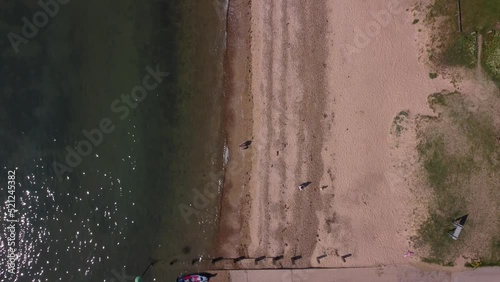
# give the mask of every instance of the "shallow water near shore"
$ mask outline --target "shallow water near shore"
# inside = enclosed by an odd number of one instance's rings
[[[30,18],[41,9],[34,1],[5,1],[0,14],[2,38],[0,42],[3,62],[0,94],[2,147],[0,156],[3,172],[0,199],[7,200],[7,171],[16,169],[16,231],[17,259],[15,274],[7,273],[7,223],[2,230],[0,280],[13,281],[128,281],[141,274],[151,261],[159,261],[144,278],[145,281],[169,281],[186,271],[199,270],[190,266],[193,258],[210,256],[217,219],[218,197],[223,160],[224,137],[221,130],[222,92],[222,61],[225,37],[224,1],[107,1],[82,1],[74,0],[65,5],[25,44],[20,44],[18,53],[13,52],[7,33],[12,32],[22,35],[22,17]],[[139,101],[125,102],[122,97],[144,83],[143,79],[149,74],[151,84],[155,82],[152,70],[169,73]],[[95,132],[102,129],[103,120],[110,121],[113,131],[102,134],[102,140],[85,149],[81,142],[90,139],[82,131]],[[80,154],[81,160],[73,167],[67,162],[68,146]],[[179,205],[191,206],[193,213],[180,212]],[[7,206],[2,204],[0,211],[5,221],[7,213]],[[55,163],[68,167],[66,171],[54,170]],[[205,194],[201,203],[196,202],[198,191]]]

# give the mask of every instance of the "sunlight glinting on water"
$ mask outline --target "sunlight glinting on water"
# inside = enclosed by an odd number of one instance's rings
[[[120,177],[115,177],[113,171],[108,168],[104,173],[102,169],[90,168],[88,172],[80,171],[81,178],[90,177],[97,179],[107,179],[107,185],[103,186],[86,188],[81,185],[71,192],[64,192],[56,193],[52,186],[59,184],[55,181],[53,176],[48,176],[44,168],[46,167],[44,158],[33,159],[29,166],[34,168],[34,172],[25,175],[23,179],[18,178],[18,183],[16,188],[17,212],[18,223],[16,223],[17,237],[16,246],[18,255],[16,273],[18,278],[13,280],[14,282],[29,276],[30,281],[49,281],[36,278],[43,277],[48,273],[59,273],[59,281],[70,281],[75,274],[67,270],[61,273],[61,264],[67,260],[69,254],[76,257],[81,263],[76,270],[78,276],[88,276],[92,273],[94,264],[112,259],[108,250],[109,244],[96,243],[106,241],[106,238],[113,238],[112,243],[117,246],[126,243],[127,237],[123,235],[129,226],[134,223],[133,217],[125,216],[127,209],[136,204],[127,200],[134,187],[123,186]],[[0,240],[0,262],[2,266],[7,264],[7,247],[4,240]],[[105,196],[114,199],[100,208],[96,203],[95,208],[85,208],[87,203],[95,202]],[[130,148],[131,153],[121,160],[134,171],[136,167],[136,161],[132,155],[133,148]],[[7,219],[7,201],[0,209],[5,223]],[[0,277],[6,277],[6,267],[1,267],[0,272]],[[54,234],[49,231],[51,226],[56,228],[58,232]],[[134,134],[128,131],[128,136],[135,141]],[[57,203],[71,203],[65,207]],[[5,231],[2,237],[6,238],[9,234]],[[20,176],[22,172],[18,167],[17,172]],[[46,257],[51,257],[50,261],[46,259],[40,260]],[[1,192],[7,193],[2,186]],[[69,175],[67,179],[69,181],[73,175]],[[96,234],[101,234],[100,238],[96,238]],[[99,154],[95,154],[95,158],[99,158]]]

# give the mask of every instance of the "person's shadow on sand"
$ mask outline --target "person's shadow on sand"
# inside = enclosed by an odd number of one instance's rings
[[[304,189],[312,183],[311,181],[307,181],[307,182],[302,183],[298,186],[299,190],[303,190]]]
[[[239,145],[240,149],[245,150],[249,148],[249,147],[252,143],[252,141],[250,140],[248,140],[244,142]]]

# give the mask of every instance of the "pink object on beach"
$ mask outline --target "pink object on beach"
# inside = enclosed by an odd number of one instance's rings
[[[413,255],[415,253],[413,252],[409,250],[408,249],[407,253],[405,253],[404,257],[409,257]]]

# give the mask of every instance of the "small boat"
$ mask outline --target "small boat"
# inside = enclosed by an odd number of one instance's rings
[[[215,273],[215,275],[208,273],[198,273],[196,274],[190,274],[179,277],[176,282],[208,282],[212,276],[213,277],[217,275]]]

